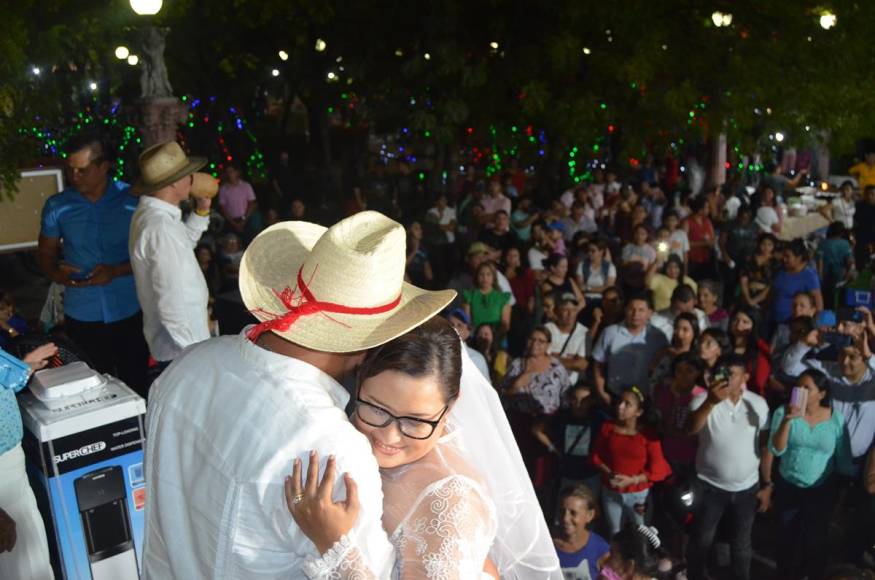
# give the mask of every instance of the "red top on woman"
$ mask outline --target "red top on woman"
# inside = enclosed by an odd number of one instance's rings
[[[710,219],[706,216],[693,215],[687,218],[688,230],[688,239],[690,243],[709,240],[713,241],[715,237],[713,225]],[[691,247],[688,253],[688,258],[691,263],[707,263],[711,258],[711,249],[707,247]]]
[[[648,429],[639,430],[634,436],[618,433],[614,422],[607,422],[602,425],[592,456],[592,463],[598,467],[603,465],[609,467],[613,473],[631,476],[645,474],[648,481],[620,489],[613,487],[610,483],[610,476],[604,473],[602,480],[604,485],[619,492],[626,493],[642,491],[651,487],[654,482],[661,481],[671,475],[671,468],[664,457],[660,440],[654,432]]]

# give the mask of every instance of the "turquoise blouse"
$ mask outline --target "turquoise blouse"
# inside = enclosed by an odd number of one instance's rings
[[[851,462],[850,445],[842,414],[834,409],[831,418],[812,427],[802,418],[791,419],[789,436],[786,448],[780,453],[774,447],[774,438],[784,418],[786,408],[780,407],[773,414],[769,443],[769,450],[777,457],[781,457],[779,471],[784,480],[797,487],[808,488],[822,484],[832,473],[838,464],[839,471],[847,472]]]

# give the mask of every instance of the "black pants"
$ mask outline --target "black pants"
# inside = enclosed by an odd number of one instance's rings
[[[823,578],[828,552],[828,530],[836,495],[836,487],[832,481],[828,481],[818,486],[810,488],[801,488],[787,482],[778,476],[775,491],[775,503],[779,521],[777,549],[777,559],[779,578],[793,579],[807,577],[814,579]]]
[[[131,317],[110,323],[80,321],[65,315],[65,328],[69,337],[87,355],[93,368],[99,372],[114,375],[145,398],[147,394],[149,384],[147,377],[149,350],[143,334],[143,314],[139,312]]]
[[[756,512],[758,484],[739,492],[730,492],[713,486],[700,480],[702,497],[700,506],[695,515],[693,531],[687,550],[688,574],[690,580],[700,580],[704,578],[707,558],[717,532],[718,526],[725,515],[730,517],[732,537],[730,545],[732,577],[736,580],[748,580],[750,576],[750,567],[752,554],[751,535]]]

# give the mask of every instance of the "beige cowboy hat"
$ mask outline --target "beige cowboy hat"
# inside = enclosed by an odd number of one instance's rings
[[[339,353],[360,351],[381,345],[409,331],[437,314],[455,298],[454,290],[428,291],[404,282],[406,233],[401,225],[376,211],[363,211],[345,219],[328,228],[302,221],[285,221],[269,227],[255,238],[244,253],[239,271],[239,287],[245,305],[261,323],[251,330],[250,337],[254,338],[261,332],[270,331],[294,343],[318,351]]]
[[[131,188],[132,195],[141,195],[151,193],[169,185],[195,172],[206,164],[207,160],[202,157],[191,157],[187,156],[180,145],[174,141],[156,144],[142,152],[139,158],[139,165],[141,176]]]

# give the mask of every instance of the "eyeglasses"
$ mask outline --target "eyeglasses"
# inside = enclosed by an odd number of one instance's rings
[[[398,428],[402,435],[413,439],[422,440],[430,438],[449,408],[449,402],[434,421],[404,416],[396,416],[381,407],[372,404],[357,397],[356,413],[359,419],[369,426],[380,428],[385,428],[393,422],[397,423]]]

